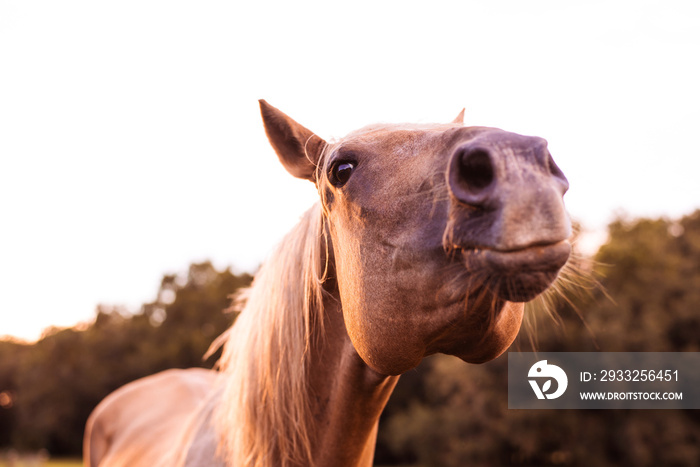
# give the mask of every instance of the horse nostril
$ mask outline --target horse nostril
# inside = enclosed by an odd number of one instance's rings
[[[487,188],[494,181],[494,170],[489,153],[481,149],[477,149],[470,151],[465,151],[460,155],[459,172],[459,177],[466,189],[475,194]]]
[[[450,162],[448,172],[448,181],[451,194],[460,202],[474,207],[487,208],[493,203],[493,196],[496,184],[497,175],[495,166],[490,152],[482,147],[466,146],[458,149],[453,155]]]

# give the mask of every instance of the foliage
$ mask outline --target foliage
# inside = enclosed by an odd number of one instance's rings
[[[99,306],[94,324],[85,329],[52,329],[33,346],[0,341],[0,392],[6,392],[12,400],[11,407],[0,408],[0,447],[13,446],[21,450],[48,449],[52,455],[80,455],[85,423],[92,409],[110,392],[132,380],[169,368],[183,368],[195,366],[211,367],[216,358],[202,361],[202,357],[214,338],[230,326],[234,317],[223,312],[230,304],[229,296],[239,288],[248,285],[252,278],[248,274],[236,275],[227,270],[220,272],[207,262],[190,266],[187,277],[168,275],[163,278],[156,301],[144,305],[139,313],[133,315],[117,307]]]

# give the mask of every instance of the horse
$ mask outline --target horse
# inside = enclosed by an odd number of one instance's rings
[[[103,400],[88,419],[84,444],[86,466],[371,466],[380,416],[401,374],[417,366],[424,357],[437,353],[451,354],[469,363],[483,363],[500,356],[511,344],[520,330],[526,303],[549,289],[570,257],[571,224],[562,201],[569,184],[547,149],[546,140],[487,127],[464,126],[463,113],[448,124],[373,124],[329,143],[262,99],[260,105],[266,136],[289,174],[316,184],[320,200],[305,213],[261,267],[252,284],[236,301],[241,311],[233,326],[217,340],[224,347],[219,371],[199,369],[170,370],[128,384]]]

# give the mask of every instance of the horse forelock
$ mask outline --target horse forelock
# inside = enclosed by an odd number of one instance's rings
[[[351,132],[342,139],[345,140],[373,133],[385,131],[436,131],[441,132],[451,128],[456,128],[464,126],[460,124],[450,123],[445,124],[443,123],[373,123],[375,124],[370,124]]]
[[[228,331],[221,361],[224,389],[224,394],[216,418],[221,447],[229,464],[234,466],[301,465],[311,465],[310,414],[307,380],[308,352],[311,340],[323,333],[323,292],[322,283],[325,273],[322,211],[319,205],[315,205],[286,236],[256,274],[253,284],[238,299],[241,312],[234,326]]]

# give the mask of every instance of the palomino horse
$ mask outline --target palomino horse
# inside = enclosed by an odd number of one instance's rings
[[[551,285],[570,256],[570,223],[561,200],[569,184],[550,156],[545,140],[484,127],[464,127],[461,114],[453,123],[434,125],[370,125],[330,145],[274,107],[260,101],[266,133],[282,164],[293,175],[315,183],[321,201],[308,211],[261,268],[241,302],[243,308],[234,326],[220,340],[225,343],[220,373],[200,369],[172,370],[131,383],[104,399],[89,419],[85,441],[85,459],[88,466],[371,466],[379,417],[401,373],[415,367],[426,356],[439,352],[454,355],[467,362],[480,363],[496,358],[509,347],[520,329],[524,305]]]

